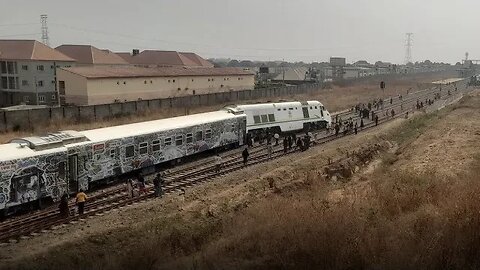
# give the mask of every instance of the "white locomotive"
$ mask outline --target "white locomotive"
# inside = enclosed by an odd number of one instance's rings
[[[268,130],[278,133],[286,133],[311,130],[312,129],[321,129],[326,127],[331,124],[331,115],[319,101],[308,101],[306,102],[285,102],[277,103],[255,104],[231,106],[224,108],[227,110],[238,113],[245,113],[247,118],[247,133],[253,133],[262,132]]]

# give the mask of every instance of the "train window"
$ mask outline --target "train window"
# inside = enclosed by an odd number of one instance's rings
[[[270,122],[275,122],[275,118],[274,114],[270,114],[268,115],[269,121]]]
[[[268,122],[268,116],[266,115],[261,115],[262,123],[264,123]]]
[[[156,140],[152,141],[152,152],[156,152],[160,151],[160,140]]]
[[[110,158],[115,158],[115,149],[111,149],[110,152]]]
[[[316,109],[317,109],[317,106],[313,107]]]
[[[281,111],[281,109],[277,109],[277,111]]]
[[[310,110],[314,109],[312,108],[314,107],[310,106]]]
[[[147,142],[143,142],[139,144],[139,154],[142,155],[147,154],[148,152],[148,144]]]
[[[286,111],[288,109],[285,108],[282,110]]]
[[[209,129],[205,131],[205,137],[206,139],[210,139],[212,136],[212,131]]]
[[[193,141],[193,135],[194,134],[190,133],[186,135],[186,143],[192,143]]]
[[[289,110],[293,110],[293,108],[289,108]]]
[[[203,132],[201,131],[197,131],[195,137],[196,141],[202,141],[203,139]]]
[[[166,146],[170,146],[172,143],[172,138],[170,137],[166,138],[165,137],[164,144]]]
[[[179,135],[175,137],[175,142],[176,146],[181,146],[183,143],[183,136],[181,135]]]
[[[256,124],[261,123],[260,116],[259,115],[255,115],[253,116],[254,120],[255,125]]]
[[[324,114],[322,110],[320,110],[321,116],[322,117],[324,117]]]
[[[126,146],[125,149],[125,156],[126,158],[130,158],[134,156],[134,146],[132,145],[128,145],[130,146]]]

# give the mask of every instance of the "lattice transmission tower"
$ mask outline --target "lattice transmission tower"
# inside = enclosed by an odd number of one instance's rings
[[[47,15],[45,14],[41,15],[40,14],[41,23],[42,43],[43,43],[48,46],[50,46],[49,43],[48,29],[47,20]]]
[[[406,33],[406,43],[405,45],[406,49],[405,60],[405,64],[411,63],[412,61],[412,56],[413,38],[413,33]]]

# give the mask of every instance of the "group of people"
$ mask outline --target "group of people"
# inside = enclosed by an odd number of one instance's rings
[[[141,194],[146,194],[147,192],[145,181],[145,177],[141,175],[138,175],[135,184],[132,179],[127,179],[127,192],[130,199]],[[163,196],[163,187],[165,184],[165,172],[159,172],[153,180],[154,189],[154,193],[155,197],[159,197]],[[78,215],[83,215],[85,211],[85,205],[88,198],[86,194],[83,190],[79,190],[75,197],[75,201],[77,209]],[[64,194],[61,198],[59,204],[60,216],[64,218],[68,218],[71,214],[69,203],[69,198],[67,194]],[[135,190],[138,189],[138,191]]]

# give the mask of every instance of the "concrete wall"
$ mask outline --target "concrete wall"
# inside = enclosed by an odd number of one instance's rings
[[[314,91],[321,91],[322,86],[318,84],[304,85],[253,90],[244,90],[240,91],[215,93],[200,95],[147,100],[97,105],[56,107],[27,110],[5,111],[0,111],[0,132],[4,132],[14,130],[28,130],[38,126],[45,126],[52,122],[66,121],[89,122],[120,116],[128,115],[132,115],[155,111],[173,109],[229,103],[233,104],[248,100],[263,98],[273,98],[298,94],[310,93]]]

